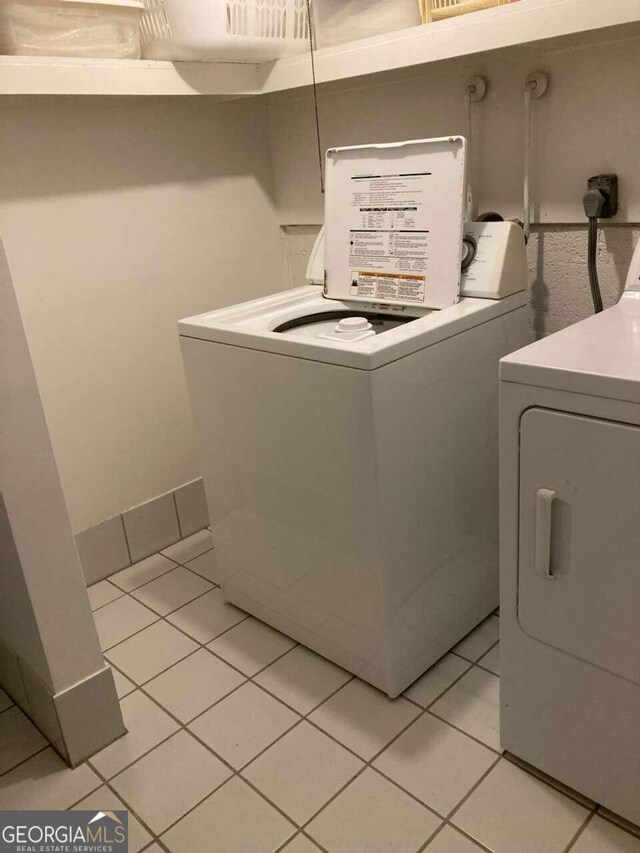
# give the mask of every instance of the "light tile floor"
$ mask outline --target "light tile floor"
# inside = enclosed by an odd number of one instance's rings
[[[89,594],[106,657],[113,667],[128,734],[77,769],[70,771],[11,700],[0,690],[0,808],[129,808],[132,853],[318,853],[479,853],[640,853],[640,831],[549,779],[530,773],[500,753],[498,719],[499,661],[498,616],[492,615],[395,701],[222,600],[210,535],[204,530],[92,587]]]

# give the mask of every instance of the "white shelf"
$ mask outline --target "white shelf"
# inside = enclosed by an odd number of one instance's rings
[[[585,42],[630,37],[640,34],[640,0],[521,0],[515,4],[495,7],[417,28],[406,29],[385,35],[318,51],[315,58],[316,78],[319,84],[412,67],[543,42],[561,42],[567,45],[577,45]],[[262,92],[278,92],[309,85],[310,79],[309,59],[305,56],[292,56],[260,69]]]
[[[498,7],[422,27],[417,27],[317,51],[316,56],[316,76],[319,83],[339,81],[534,44],[574,45],[640,36],[640,0],[521,0],[516,4]],[[20,57],[0,57],[0,94],[173,96],[178,95],[201,95],[229,98],[281,92],[311,85],[310,57],[305,53],[267,64],[215,62],[192,63],[176,62],[60,59]]]
[[[204,95],[227,99],[260,93],[259,66],[250,63],[206,62],[186,62],[174,63],[161,61],[32,57],[5,57],[0,57],[0,95],[66,95],[165,96]]]

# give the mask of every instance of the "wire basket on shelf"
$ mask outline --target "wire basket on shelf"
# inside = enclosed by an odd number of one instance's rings
[[[236,61],[270,61],[284,55],[308,49],[309,40],[307,0],[144,0],[145,11],[142,24],[142,49],[144,58],[173,60],[224,59]]]
[[[147,56],[146,46],[169,41],[171,40],[171,30],[166,11],[164,7],[163,0],[142,0],[145,8],[140,27],[140,33],[143,56],[150,58],[156,58]]]
[[[441,20],[463,14],[510,3],[513,0],[420,0],[422,9],[423,22],[428,22]]]

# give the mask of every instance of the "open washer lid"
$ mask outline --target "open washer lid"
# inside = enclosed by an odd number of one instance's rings
[[[327,151],[325,212],[326,234],[326,272],[325,295],[332,299],[431,308],[445,308],[459,300],[465,187],[465,138],[458,136],[396,143],[335,148]]]

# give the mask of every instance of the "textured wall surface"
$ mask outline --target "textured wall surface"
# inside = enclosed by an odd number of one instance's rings
[[[523,217],[524,80],[531,71],[546,71],[550,77],[548,93],[533,105],[532,195],[534,220],[547,225],[584,222],[582,199],[588,176],[613,170],[621,176],[619,222],[640,222],[640,172],[637,153],[640,146],[640,77],[638,70],[640,38],[570,49],[526,48],[429,66],[399,80],[387,74],[319,87],[319,111],[322,147],[378,143],[467,133],[465,92],[470,76],[481,73],[487,81],[487,96],[473,108],[473,181],[480,210],[496,210],[508,218]],[[268,107],[277,210],[282,224],[314,224],[322,221],[323,201],[320,191],[313,100],[308,90],[275,96]]]
[[[530,71],[547,71],[550,83],[547,94],[533,105],[532,197],[534,222],[539,222],[528,248],[532,328],[537,336],[547,335],[589,315],[592,309],[586,262],[586,220],[581,203],[588,176],[613,170],[620,176],[620,207],[615,226],[603,229],[599,242],[599,262],[604,305],[611,305],[621,293],[635,240],[640,236],[640,172],[637,153],[640,146],[640,111],[640,76],[637,70],[640,40],[633,38],[623,41],[582,46],[577,48],[533,46],[429,66],[400,74],[375,76],[319,87],[319,113],[323,148],[467,133],[464,93],[470,76],[482,73],[489,84],[485,100],[473,108],[473,167],[475,195],[480,211],[496,210],[506,218],[523,218],[524,80]],[[290,277],[295,284],[303,281],[305,245],[313,238],[301,227],[323,222],[323,198],[320,191],[313,103],[309,90],[275,96],[268,107],[277,214],[285,229]]]
[[[593,314],[587,267],[587,234],[585,228],[558,227],[533,234],[528,249],[531,325],[536,337],[543,337]],[[604,307],[609,307],[617,302],[623,290],[635,243],[640,239],[640,228],[615,227],[601,229],[598,246],[598,269]]]

